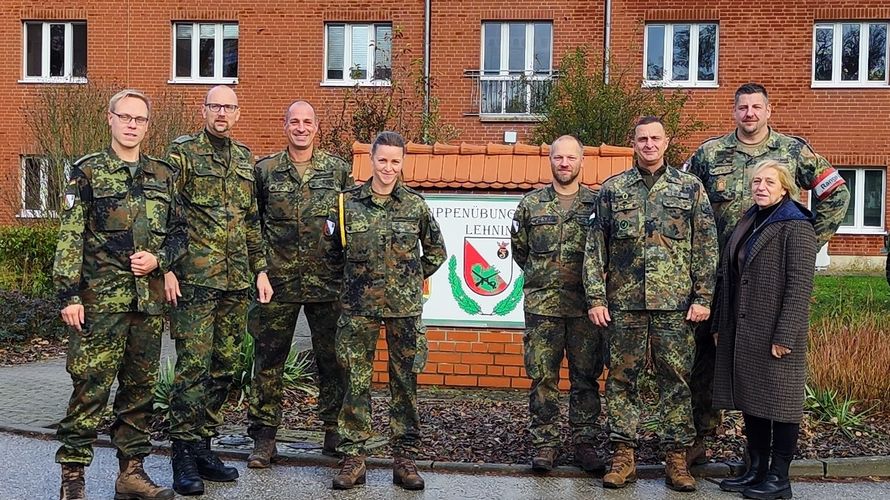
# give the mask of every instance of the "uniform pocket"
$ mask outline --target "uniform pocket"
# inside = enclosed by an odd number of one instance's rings
[[[237,187],[231,195],[236,205],[245,210],[251,207],[254,195],[254,176],[252,168],[248,165],[238,165],[235,169],[236,176],[238,180]]]
[[[143,185],[146,207],[146,214],[149,220],[149,224],[152,231],[166,233],[166,228],[169,210],[172,198],[170,194],[167,190],[167,185],[163,183],[146,183]]]
[[[735,173],[736,167],[731,163],[720,163],[709,167],[708,172],[709,174],[706,187],[710,201],[717,203],[729,201],[735,199],[738,186],[736,186],[737,181]]]
[[[358,219],[353,220],[349,220],[345,223],[346,243],[346,260],[353,262],[363,262],[368,260],[370,256],[370,227],[367,221]]]
[[[612,236],[617,239],[638,237],[640,233],[641,217],[640,203],[636,200],[632,199],[622,199],[613,201],[611,206],[613,221]]]
[[[97,231],[121,231],[128,230],[131,226],[130,212],[126,200],[128,191],[125,184],[110,184],[97,183],[93,186],[92,221]]]
[[[663,206],[665,211],[665,215],[662,219],[662,232],[665,236],[673,239],[682,240],[687,238],[689,233],[689,222],[691,217],[692,203],[691,199],[678,196],[666,196],[663,200]]]
[[[557,249],[560,235],[558,229],[559,218],[555,215],[542,215],[529,218],[529,247],[531,252],[536,253],[549,253],[553,252]]]
[[[392,247],[394,252],[399,259],[404,260],[414,259],[417,246],[419,231],[419,224],[415,221],[392,221]]]
[[[219,206],[223,203],[224,195],[224,178],[211,170],[196,168],[193,173],[194,174],[185,190],[185,195],[191,203],[201,206],[214,207]]]
[[[268,199],[266,207],[266,216],[270,219],[287,220],[296,219],[296,202],[294,194],[297,189],[293,184],[278,182],[269,184],[268,191]]]

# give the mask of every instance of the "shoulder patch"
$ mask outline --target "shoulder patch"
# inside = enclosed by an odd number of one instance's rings
[[[422,199],[425,199],[423,194],[419,192],[414,189],[409,187],[406,185],[402,184],[402,188],[406,191],[415,195],[416,195]]]
[[[150,155],[145,154],[146,158],[147,158],[152,161],[160,164],[166,167],[171,170],[174,170],[174,167],[164,158],[157,157]]]
[[[187,135],[182,135],[173,140],[172,142],[176,144],[182,144],[195,140],[195,137],[191,135],[185,134]]]
[[[258,164],[265,161],[279,158],[281,155],[285,154],[284,152],[281,151],[274,153],[261,157],[255,161]]]
[[[96,157],[102,154],[101,150],[100,152],[96,152],[85,155],[76,160],[73,164],[73,166],[78,166],[80,165],[91,158]]]
[[[250,148],[242,142],[232,139],[232,143],[237,146],[242,148],[249,152],[250,152]]]
[[[355,191],[358,191],[365,184],[361,183],[356,183],[356,184],[347,188],[342,191],[344,193]]]

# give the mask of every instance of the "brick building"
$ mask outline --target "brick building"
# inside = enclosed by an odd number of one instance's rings
[[[0,71],[0,192],[17,202],[0,205],[0,224],[39,214],[47,189],[39,196],[17,197],[22,182],[40,182],[39,167],[24,160],[35,151],[21,111],[43,84],[77,85],[85,81],[117,82],[156,94],[173,91],[184,96],[197,122],[202,96],[213,83],[233,83],[241,99],[242,117],[235,134],[261,156],[282,148],[280,113],[293,98],[306,98],[318,106],[323,120],[336,110],[346,86],[385,84],[393,54],[408,48],[412,57],[422,57],[429,34],[429,68],[443,119],[462,131],[458,140],[472,143],[503,142],[506,132],[516,132],[519,142],[527,139],[534,124],[536,107],[565,52],[584,44],[598,63],[607,47],[618,65],[638,71],[641,84],[684,88],[692,93],[691,111],[710,126],[689,141],[692,148],[705,138],[730,131],[732,93],[740,83],[759,80],[770,89],[775,129],[804,137],[847,177],[854,198],[847,219],[829,248],[833,256],[878,256],[888,221],[886,179],[890,153],[873,145],[874,137],[890,127],[890,87],[887,76],[889,7],[879,0],[790,0],[785,2],[663,1],[657,5],[629,0],[528,2],[345,0],[273,4],[227,0],[158,1],[58,0],[52,3],[0,0],[5,17],[0,22],[0,49],[8,56]]]

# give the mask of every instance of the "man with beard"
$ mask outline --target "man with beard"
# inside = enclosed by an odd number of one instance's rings
[[[597,381],[603,369],[601,331],[595,327],[586,314],[588,306],[581,280],[583,257],[589,225],[595,220],[596,193],[581,184],[579,177],[583,161],[583,145],[574,136],[564,135],[551,144],[549,156],[553,179],[550,185],[528,193],[520,202],[513,218],[511,236],[514,259],[524,272],[524,303],[525,313],[524,360],[526,371],[532,382],[529,394],[530,430],[536,451],[531,466],[537,471],[551,471],[558,454],[560,442],[557,420],[559,413],[559,370],[564,357],[568,358],[570,388],[569,413],[575,459],[579,466],[590,472],[601,464],[593,447],[598,430],[596,424],[601,408]]]

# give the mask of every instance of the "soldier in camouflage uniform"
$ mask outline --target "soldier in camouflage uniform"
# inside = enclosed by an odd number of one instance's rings
[[[156,486],[143,470],[142,460],[151,450],[150,436],[154,386],[157,378],[165,309],[164,273],[183,256],[187,243],[187,232],[175,196],[172,168],[164,162],[139,153],[148,125],[150,105],[146,96],[135,90],[123,90],[111,98],[107,114],[112,137],[109,149],[83,157],[73,164],[70,181],[61,204],[61,225],[53,272],[62,306],[62,320],[71,327],[67,363],[74,387],[67,414],[58,427],[57,438],[62,443],[55,460],[62,465],[61,499],[84,498],[84,466],[91,464],[96,431],[116,376],[120,382],[114,401],[115,420],[111,433],[121,467],[114,491],[122,498],[173,498],[173,490]]]
[[[694,439],[690,391],[688,386],[694,343],[690,323],[701,322],[709,316],[717,262],[717,241],[712,211],[700,180],[665,164],[663,156],[668,143],[660,118],[644,116],[635,127],[634,146],[637,161],[634,167],[605,181],[600,192],[595,221],[588,236],[584,267],[584,283],[589,303],[591,320],[598,326],[610,326],[610,370],[606,393],[611,441],[615,449],[610,470],[603,479],[604,487],[619,488],[636,479],[634,452],[640,407],[637,382],[646,366],[652,365],[658,387],[662,426],[661,444],[666,450],[666,482],[669,487],[682,491],[694,491],[695,483],[686,466],[685,449]]]
[[[372,179],[363,185],[345,191],[342,196],[343,212],[335,206],[326,222],[324,232],[331,250],[345,255],[343,288],[340,297],[343,312],[337,324],[335,347],[338,361],[346,371],[348,385],[337,423],[341,441],[336,450],[344,455],[341,470],[333,480],[333,489],[348,489],[365,482],[365,443],[371,436],[371,405],[370,390],[375,349],[382,321],[385,326],[389,357],[391,445],[394,453],[393,482],[407,489],[424,489],[424,482],[418,473],[413,459],[418,452],[420,433],[416,399],[416,379],[426,363],[427,345],[422,319],[422,281],[433,274],[446,259],[446,251],[439,227],[421,195],[403,185],[400,180],[405,148],[404,138],[393,132],[382,132],[371,146]]]
[[[845,216],[850,194],[839,173],[822,157],[815,153],[803,139],[774,132],[768,125],[771,111],[766,89],[758,84],[750,83],[741,86],[736,92],[733,115],[737,125],[736,129],[724,136],[711,139],[702,144],[683,168],[701,179],[714,211],[721,253],[737,223],[754,202],[750,187],[754,167],[763,160],[774,159],[787,166],[800,188],[812,191],[815,216],[815,227],[820,246],[826,243],[835,232]],[[706,463],[707,457],[703,439],[712,434],[719,423],[720,413],[712,408],[712,395],[715,355],[715,346],[710,331],[710,320],[696,328],[696,347],[691,382],[696,438],[694,445],[688,450],[688,463]]]
[[[564,356],[568,357],[570,387],[569,414],[576,462],[589,472],[600,464],[593,445],[598,432],[596,421],[600,413],[600,403],[597,380],[602,371],[602,335],[587,316],[588,306],[581,281],[581,271],[588,228],[595,216],[596,194],[588,188],[580,185],[579,177],[583,159],[583,145],[573,136],[563,136],[554,141],[550,150],[550,160],[553,179],[552,184],[529,193],[520,201],[512,223],[512,246],[514,259],[524,272],[524,300],[526,331],[524,338],[524,354],[526,371],[533,382],[529,394],[530,430],[537,452],[532,461],[533,468],[539,471],[549,471],[553,466],[559,444],[559,432],[556,420],[559,415],[559,371]]]
[[[178,303],[171,315],[171,336],[175,339],[177,358],[170,413],[174,488],[180,494],[200,494],[204,488],[201,478],[213,481],[234,481],[238,476],[237,468],[225,466],[210,448],[210,442],[222,420],[221,409],[231,389],[239,357],[250,297],[250,287],[256,282],[258,302],[266,303],[273,293],[266,273],[266,261],[255,194],[253,160],[249,148],[229,138],[230,132],[240,116],[237,97],[229,87],[217,86],[208,91],[202,110],[206,125],[204,131],[175,139],[168,152],[170,162],[177,171],[176,185],[181,197],[189,231],[188,253],[166,277],[177,290]]]
[[[319,126],[314,108],[307,101],[297,101],[290,105],[285,116],[285,134],[289,142],[285,150],[260,160],[255,167],[258,202],[269,266],[269,277],[275,293],[272,302],[255,306],[249,314],[249,329],[255,340],[255,361],[249,412],[249,433],[255,442],[254,451],[248,459],[248,467],[267,468],[276,453],[275,435],[281,420],[282,380],[284,365],[289,353],[297,319],[302,305],[309,322],[319,379],[319,417],[325,425],[324,454],[335,453],[337,419],[344,395],[345,383],[342,368],[338,365],[334,348],[337,321],[340,314],[338,298],[342,281],[342,261],[332,253],[324,252],[322,243],[324,223],[340,191],[354,185],[351,164],[314,147],[314,139]]]

